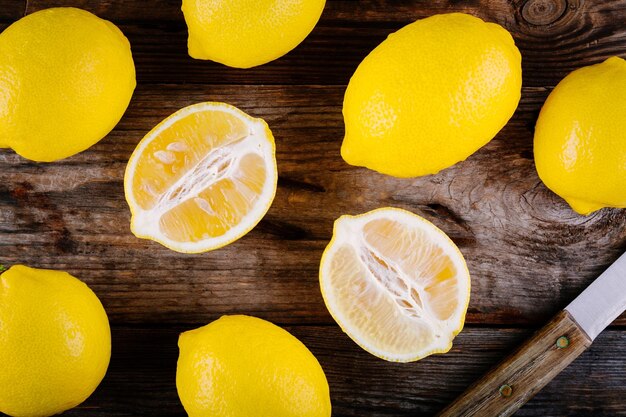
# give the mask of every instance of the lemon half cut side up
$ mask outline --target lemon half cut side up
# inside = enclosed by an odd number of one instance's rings
[[[126,170],[125,181],[126,198],[132,214],[131,229],[136,236],[154,240],[173,250],[185,253],[198,253],[220,248],[242,237],[258,223],[269,209],[276,191],[277,179],[274,138],[267,124],[261,119],[253,118],[236,108],[225,103],[205,102],[184,108],[167,118],[152,130],[139,144],[130,159]]]
[[[462,329],[470,295],[470,275],[461,252],[445,233],[423,218],[407,211],[394,208],[383,208],[356,216],[342,216],[335,223],[333,237],[323,254],[320,267],[320,279],[321,291],[328,310],[347,335],[363,348],[378,357],[391,361],[404,362],[415,361],[431,354],[447,352],[451,347],[453,339]]]

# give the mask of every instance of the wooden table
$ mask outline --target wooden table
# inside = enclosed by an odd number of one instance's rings
[[[578,67],[626,53],[626,0],[479,0],[459,1],[329,0],[319,25],[297,49],[275,62],[249,70],[237,70],[187,57],[186,30],[178,0],[0,0],[0,30],[26,13],[62,4],[82,7],[116,23],[130,39],[137,68],[138,86],[126,115],[111,134],[87,152],[53,164],[30,163],[9,151],[0,151],[0,262],[66,270],[87,282],[101,298],[110,316],[113,335],[113,355],[109,373],[93,397],[68,416],[184,416],[174,388],[178,333],[207,323],[222,315],[240,313],[262,317],[285,327],[303,341],[320,360],[330,383],[334,416],[421,416],[435,413],[576,295],[626,249],[626,210],[605,209],[588,217],[580,217],[539,182],[532,160],[533,125],[544,99],[560,79]],[[521,103],[513,119],[491,143],[462,163],[433,176],[415,179],[396,179],[345,164],[338,153],[343,134],[341,107],[345,86],[360,60],[390,33],[419,18],[451,11],[467,12],[510,29],[523,56],[524,85]],[[408,364],[391,364],[365,353],[337,328],[322,302],[317,279],[320,256],[331,235],[333,220],[342,214],[359,213],[382,206],[399,206],[424,216],[446,231],[465,253],[472,276],[472,295],[465,329],[458,337],[451,352]],[[267,121],[275,134],[280,178],[275,202],[264,220],[247,236],[223,249],[201,255],[180,255],[155,243],[135,238],[129,231],[129,212],[124,198],[122,179],[128,157],[143,135],[165,117],[185,105],[208,100],[225,101]],[[626,317],[622,316],[588,351],[517,414],[521,416],[626,416]]]

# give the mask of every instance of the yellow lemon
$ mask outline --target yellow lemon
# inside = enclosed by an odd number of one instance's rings
[[[185,253],[199,253],[219,248],[240,238],[252,229],[263,217],[268,210],[275,196],[278,178],[273,135],[265,121],[251,117],[237,108],[224,103],[207,102],[186,107],[168,117],[145,136],[131,156],[125,174],[126,198],[132,214],[131,229],[136,236],[154,240],[173,250]]]
[[[135,69],[128,40],[115,25],[88,12],[73,8],[52,8],[31,14],[14,23],[0,34],[0,147],[9,147],[22,156],[35,161],[52,161],[69,157],[90,147],[109,133],[119,121],[128,105],[135,87]]]
[[[78,405],[90,396],[104,377],[110,360],[111,344],[109,323],[104,309],[96,295],[83,283],[65,272],[34,269],[17,264],[0,276],[0,412],[15,417],[42,417],[55,415]]]
[[[470,277],[463,255],[445,233],[426,220],[408,211],[392,208],[383,208],[357,216],[342,216],[335,223],[333,237],[323,254],[320,267],[320,282],[322,294],[328,310],[347,335],[363,348],[374,355],[390,361],[405,362],[414,361],[434,353],[445,353],[451,348],[453,339],[462,330],[470,296]]]
[[[365,58],[351,78],[345,94],[343,109],[346,130],[341,153],[347,163],[368,168],[397,177],[411,177],[433,174],[465,159],[492,139],[513,115],[519,101],[521,92],[521,57],[510,34],[500,26],[466,14],[453,13],[432,16],[412,23],[392,34]]]
[[[626,208],[626,61],[618,57],[612,57],[602,63],[575,70],[563,79],[550,94],[542,108],[536,126],[534,140],[534,154],[538,174],[547,187],[566,200],[573,209],[580,214],[586,215],[605,207]]]
[[[188,45],[189,55],[193,58],[211,60],[233,67],[248,68],[264,64],[283,56],[300,44],[313,29],[320,17],[325,5],[325,0],[231,0],[227,1],[209,0],[183,0],[182,8],[189,32]]]
[[[252,417],[330,417],[331,409],[328,384],[324,372],[316,359],[302,343],[288,332],[264,320],[247,316],[225,316],[203,327],[183,333],[179,340],[180,356],[178,362],[176,383],[180,399],[190,417]]]

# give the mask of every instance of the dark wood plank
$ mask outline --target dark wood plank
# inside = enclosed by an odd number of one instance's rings
[[[154,22],[172,22],[183,18],[181,7],[182,0],[151,0],[149,5],[139,0],[75,0],[69,1],[65,0],[28,0],[28,5],[25,13],[29,14],[46,8],[71,6],[87,10],[103,18],[117,22],[131,21]]]
[[[304,342],[319,360],[326,373],[331,389],[333,417],[360,416],[377,417],[433,415],[447,404],[467,386],[528,336],[530,332],[526,330],[469,328],[459,335],[450,353],[431,357],[411,364],[394,364],[376,358],[363,351],[335,327],[298,326],[286,328]],[[178,355],[177,341],[178,333],[196,326],[185,326],[170,330],[158,328],[113,328],[113,357],[107,376],[95,394],[83,405],[63,415],[69,416],[181,416],[185,415],[176,393],[175,382],[176,363]],[[607,331],[598,338],[594,345],[515,415],[521,417],[539,416],[546,417],[581,416],[614,417],[626,415],[622,401],[626,394],[626,371],[621,360],[626,354],[626,331]]]
[[[73,3],[119,24],[131,41],[140,83],[268,84],[346,84],[360,61],[390,33],[415,20],[438,13],[457,11],[467,12],[501,24],[511,31],[523,55],[524,85],[538,87],[553,86],[569,72],[581,66],[599,62],[613,55],[626,54],[626,31],[622,23],[626,18],[626,0],[603,1],[559,0],[546,3],[546,7],[528,7],[527,3],[543,3],[537,1],[478,0],[468,2],[444,1],[425,2],[418,0],[402,2],[394,0],[329,1],[319,24],[309,37],[296,49],[284,57],[266,65],[248,70],[228,69],[218,64],[190,59],[186,52],[186,29],[178,0],[156,0],[147,8],[142,0],[116,1],[79,0]],[[28,4],[28,13],[53,6],[68,5],[64,0],[30,0]]]
[[[511,13],[514,6],[504,1],[496,0],[478,0],[466,1],[459,4],[449,0],[434,0],[424,4],[418,0],[327,0],[322,22],[327,21],[342,21],[348,24],[352,22],[405,22],[418,19],[436,13],[445,13],[455,10],[470,13],[477,11],[485,16],[499,16]],[[70,3],[75,7],[83,8],[104,18],[120,22],[163,22],[182,21],[181,0],[152,0],[152,7],[148,8],[139,0],[74,0]],[[27,14],[46,8],[67,6],[69,2],[62,0],[28,0]]]
[[[0,22],[11,22],[18,19],[24,15],[26,8],[26,0],[0,0]],[[4,28],[0,27],[0,31]]]
[[[208,315],[245,311],[280,323],[332,323],[320,296],[317,277],[319,258],[332,233],[332,222],[343,213],[358,213],[384,206],[404,207],[433,221],[454,239],[466,257],[473,277],[468,323],[541,324],[576,295],[626,248],[626,210],[605,209],[588,217],[579,216],[540,183],[532,161],[532,130],[538,109],[549,91],[526,87],[518,113],[496,139],[466,161],[433,176],[415,179],[396,179],[345,164],[338,153],[343,133],[341,111],[343,87],[289,86],[140,86],[124,119],[110,136],[83,154],[54,164],[34,164],[4,150],[0,154],[0,264],[26,263],[33,266],[66,269],[88,282],[101,296],[114,322],[197,322]],[[268,121],[276,136],[280,177],[276,200],[262,223],[243,239],[215,252],[194,256],[178,254],[149,241],[136,239],[128,230],[129,214],[124,198],[122,182],[126,161],[140,138],[164,117],[180,107],[203,100],[224,100]]]

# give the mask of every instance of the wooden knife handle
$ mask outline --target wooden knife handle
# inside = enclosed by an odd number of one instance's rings
[[[590,346],[592,342],[567,311],[563,310],[516,351],[469,388],[458,398],[437,416],[442,417],[464,417],[473,416],[496,417],[510,416]]]

